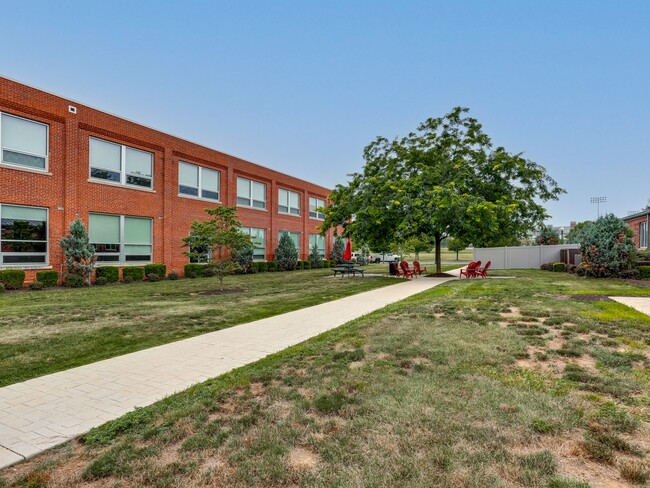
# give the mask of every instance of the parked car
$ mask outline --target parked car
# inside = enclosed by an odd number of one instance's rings
[[[399,261],[399,256],[391,253],[385,254],[371,253],[368,257],[368,262],[371,263],[392,262]],[[358,261],[361,256],[361,252],[353,252],[351,258]]]

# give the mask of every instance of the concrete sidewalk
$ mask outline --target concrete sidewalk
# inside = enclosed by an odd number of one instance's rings
[[[645,296],[634,297],[630,297],[610,296],[609,298],[615,301],[625,305],[647,315],[650,315],[650,297]]]
[[[138,407],[149,405],[165,397],[299,343],[385,306],[441,284],[454,278],[418,278],[307,308],[94,363],[0,388],[0,468],[14,464],[82,434],[110,420],[115,419]]]

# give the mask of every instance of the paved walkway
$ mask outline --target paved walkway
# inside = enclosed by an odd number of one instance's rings
[[[635,309],[638,311],[648,315],[650,315],[650,297],[630,297],[610,296],[610,298],[615,301]]]
[[[449,278],[419,278],[307,308],[94,363],[0,388],[0,468],[16,463],[119,417],[138,407],[149,405],[169,395],[292,346],[375,310],[446,282]]]

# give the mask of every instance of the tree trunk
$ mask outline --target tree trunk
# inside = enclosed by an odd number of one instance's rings
[[[459,259],[459,252],[457,249],[456,253],[457,253],[456,261],[460,260]]]
[[[442,234],[436,233],[434,237],[435,237],[435,256],[436,270],[436,274],[438,274],[442,273],[441,264],[441,244],[442,240],[441,235]]]

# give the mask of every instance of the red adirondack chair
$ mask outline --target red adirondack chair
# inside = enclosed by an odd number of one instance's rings
[[[476,277],[478,276],[477,270],[481,264],[481,260],[476,262],[470,262],[466,268],[460,270],[460,276],[461,278],[464,274],[467,278]]]
[[[426,267],[422,268],[420,265],[419,261],[413,261],[413,266],[415,273],[419,274],[417,275],[422,275],[422,274],[427,272],[427,271]]]
[[[415,273],[415,271],[410,269],[407,262],[406,261],[402,261],[401,263],[400,261],[400,266],[404,275],[406,278],[417,277]]]
[[[403,272],[400,269],[400,268],[396,262],[392,262],[388,265],[391,266],[395,271],[395,275],[393,275],[397,278],[400,278],[404,276]]]
[[[477,273],[483,278],[487,278],[487,272],[489,269],[491,265],[491,261],[488,261],[484,267],[479,269],[477,269]]]

